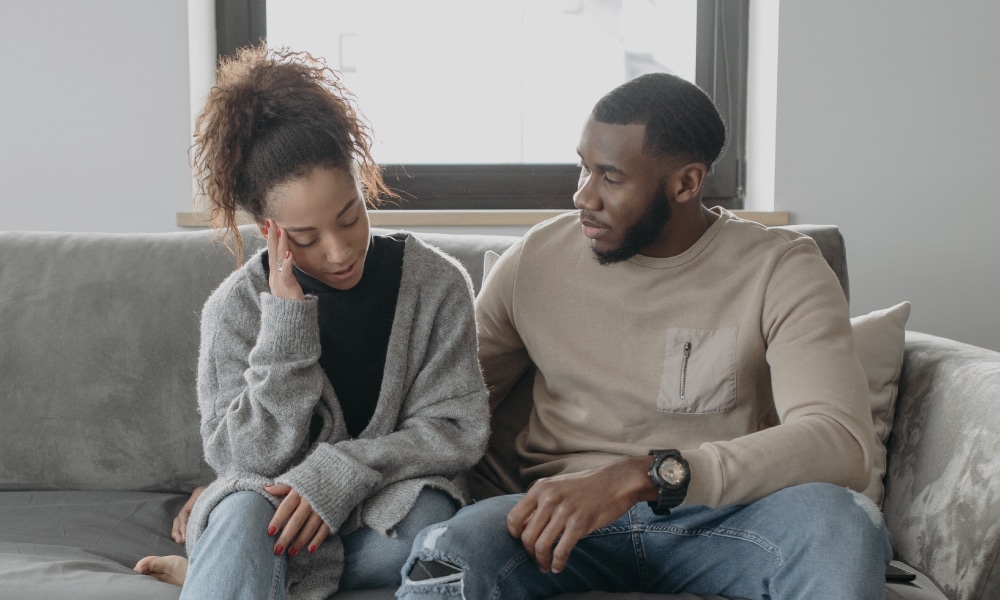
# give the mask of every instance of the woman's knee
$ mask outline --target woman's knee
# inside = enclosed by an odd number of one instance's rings
[[[225,497],[213,508],[209,514],[206,532],[222,530],[231,531],[230,535],[246,535],[254,532],[266,534],[268,525],[273,517],[275,509],[268,499],[262,495],[251,491],[239,491]]]

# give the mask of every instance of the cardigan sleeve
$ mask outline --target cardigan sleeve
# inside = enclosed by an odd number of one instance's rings
[[[356,505],[374,493],[395,482],[431,476],[454,476],[470,468],[482,455],[488,435],[487,395],[478,361],[471,285],[466,274],[448,262],[449,268],[410,275],[425,282],[409,292],[419,294],[413,304],[417,307],[405,343],[389,348],[406,366],[406,374],[390,372],[387,365],[386,379],[403,377],[400,387],[403,397],[393,430],[381,435],[320,444],[298,465],[277,479],[298,491],[333,530],[338,529]]]
[[[310,419],[322,392],[324,380],[319,362],[320,348],[317,323],[317,299],[309,296],[303,301],[285,299],[263,292],[258,294],[245,280],[224,293],[218,292],[206,303],[202,319],[202,337],[198,379],[198,397],[202,420],[201,429],[207,463],[220,474],[252,474],[272,478],[288,469],[307,444]]]

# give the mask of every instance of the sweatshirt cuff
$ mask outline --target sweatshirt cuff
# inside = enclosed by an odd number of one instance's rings
[[[718,507],[721,498],[723,485],[722,471],[713,454],[702,449],[681,450],[682,457],[688,462],[691,476],[686,496],[683,505],[702,505],[712,507]]]

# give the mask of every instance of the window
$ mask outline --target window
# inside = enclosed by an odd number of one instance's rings
[[[386,181],[408,198],[398,209],[570,209],[578,175],[575,149],[581,126],[594,102],[617,84],[648,71],[668,71],[696,82],[714,98],[729,128],[730,140],[706,184],[705,203],[742,209],[745,124],[747,0],[363,0],[256,0],[216,0],[219,54],[266,37],[271,46],[286,46],[324,57],[333,68],[341,71],[375,130],[374,158],[386,166]]]

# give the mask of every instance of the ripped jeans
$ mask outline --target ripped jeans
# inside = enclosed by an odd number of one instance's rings
[[[276,599],[285,599],[287,554],[275,556],[273,549],[278,537],[267,535],[267,527],[276,509],[263,495],[250,491],[236,492],[223,499],[210,514],[208,526],[192,552],[181,598]],[[399,585],[398,568],[406,559],[414,537],[426,526],[446,519],[455,513],[456,504],[447,493],[431,488],[424,488],[410,512],[396,527],[394,537],[387,537],[365,526],[343,538],[345,564],[339,590],[393,587]]]
[[[403,583],[396,596],[401,600],[463,599],[468,600],[520,600],[549,598],[558,594],[599,590],[611,592],[690,593],[745,598],[851,600],[883,599],[884,573],[891,556],[890,538],[877,507],[865,496],[835,485],[815,483],[784,489],[749,505],[714,509],[700,506],[678,507],[667,516],[655,516],[644,502],[636,505],[615,522],[580,539],[565,569],[559,574],[543,574],[506,527],[506,514],[522,496],[503,496],[484,500],[460,510],[450,521],[425,528],[415,539],[413,552],[403,569]],[[421,566],[440,561],[458,569],[452,574],[416,581],[407,577],[418,560]]]

